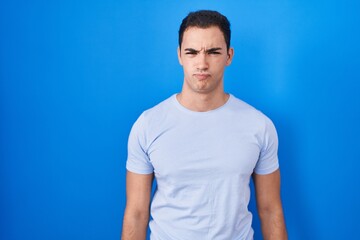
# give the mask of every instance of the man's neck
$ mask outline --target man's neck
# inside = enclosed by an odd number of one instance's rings
[[[217,93],[188,93],[185,91],[183,91],[177,95],[177,99],[181,105],[190,110],[198,112],[204,112],[208,111],[213,110],[220,107],[226,103],[229,98],[229,94],[226,93],[222,91],[223,92]]]

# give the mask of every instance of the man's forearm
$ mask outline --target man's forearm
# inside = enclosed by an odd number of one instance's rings
[[[146,239],[146,235],[149,218],[149,214],[142,214],[144,215],[138,214],[133,214],[127,213],[125,210],[125,213],[123,223],[123,227],[121,239],[124,240],[144,240]]]
[[[282,210],[280,210],[276,212],[270,212],[260,213],[261,224],[263,236],[264,240],[287,240],[287,233],[286,229],[285,222]]]

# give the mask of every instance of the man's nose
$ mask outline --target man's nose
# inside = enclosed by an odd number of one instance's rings
[[[204,52],[200,52],[197,57],[197,68],[201,70],[204,70],[208,68],[208,63],[207,54]]]

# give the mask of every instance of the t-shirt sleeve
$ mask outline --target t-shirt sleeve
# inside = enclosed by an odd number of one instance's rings
[[[146,128],[143,114],[141,115],[134,124],[131,129],[128,141],[128,155],[126,165],[127,170],[135,173],[142,174],[148,174],[153,173],[154,170],[147,153],[146,134]]]
[[[265,124],[263,136],[261,149],[259,158],[254,170],[255,173],[258,174],[264,175],[265,174],[269,174],[273,172],[279,168],[278,155],[278,138],[276,130],[274,125],[270,119],[266,117],[265,118]]]

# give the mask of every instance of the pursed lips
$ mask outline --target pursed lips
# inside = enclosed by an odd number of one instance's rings
[[[195,73],[194,76],[199,80],[203,80],[207,79],[210,75],[209,73]]]

